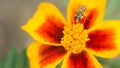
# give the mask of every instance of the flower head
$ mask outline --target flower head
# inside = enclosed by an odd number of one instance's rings
[[[112,58],[119,54],[120,52],[120,21],[115,20],[111,20],[102,22],[102,19],[104,15],[106,0],[102,0],[98,2],[97,0],[70,0],[67,11],[67,21],[65,20],[63,16],[54,5],[45,2],[40,4],[40,5],[34,16],[30,19],[26,25],[22,26],[23,30],[24,30],[30,34],[36,41],[30,44],[29,48],[28,46],[27,54],[30,61],[30,67],[33,68],[55,68],[57,64],[59,64],[63,59],[62,68],[102,68],[101,64],[97,61],[93,55],[94,55],[105,58]]]

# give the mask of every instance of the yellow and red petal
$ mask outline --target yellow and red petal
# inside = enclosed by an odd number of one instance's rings
[[[119,54],[120,52],[120,21],[107,21],[105,22],[104,22],[100,24],[96,25],[90,29],[88,31],[88,36],[90,39],[91,40],[87,41],[86,46],[86,48],[94,54],[100,57],[108,58],[112,58]]]
[[[99,63],[93,55],[89,54],[90,53],[84,50],[80,53],[76,54],[71,53],[66,56],[63,62],[62,67],[63,68],[102,68],[101,64]]]
[[[22,26],[23,30],[24,30],[30,34],[33,38],[41,43],[48,44],[46,43],[51,44],[49,43],[53,44],[56,43],[60,43],[61,38],[63,35],[62,30],[63,32],[65,21],[63,16],[55,6],[49,3],[44,2],[46,3],[41,3],[33,17],[33,18],[28,21],[26,25]]]
[[[70,0],[70,2],[68,6],[67,12],[68,18],[68,22],[71,23],[75,23],[75,22],[74,18],[76,13],[80,8],[82,6],[86,6],[86,9],[84,13],[83,12],[84,16],[83,19],[81,21],[82,24],[83,22],[85,29],[91,28],[90,27],[97,23],[101,22],[104,16],[104,12],[106,3],[106,0],[99,0],[101,1],[95,0]]]
[[[55,68],[57,64],[59,64],[62,60],[65,54],[66,54],[66,50],[63,50],[65,49],[61,46],[58,46],[44,45],[37,42],[33,42],[29,47],[27,51],[27,55],[29,59],[30,63],[30,68]]]

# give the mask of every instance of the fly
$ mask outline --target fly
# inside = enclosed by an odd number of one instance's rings
[[[84,15],[84,11],[86,10],[86,6],[82,5],[76,13],[74,18],[76,23],[80,22],[81,18],[82,19]]]

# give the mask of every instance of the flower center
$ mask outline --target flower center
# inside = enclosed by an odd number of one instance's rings
[[[83,24],[78,23],[76,24],[71,24],[64,27],[64,32],[63,30],[64,35],[62,39],[61,38],[61,43],[66,50],[75,53],[73,54],[79,53],[85,48],[86,42],[87,41],[89,40],[87,33],[87,30],[82,30],[84,29]]]

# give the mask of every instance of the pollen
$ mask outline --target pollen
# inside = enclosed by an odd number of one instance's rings
[[[75,54],[79,53],[85,48],[86,42],[87,41],[89,40],[87,33],[87,30],[84,30],[83,24],[79,23],[75,24],[70,24],[65,26],[64,29],[63,33],[64,35],[62,39],[61,37],[61,43],[66,50],[74,53]]]

